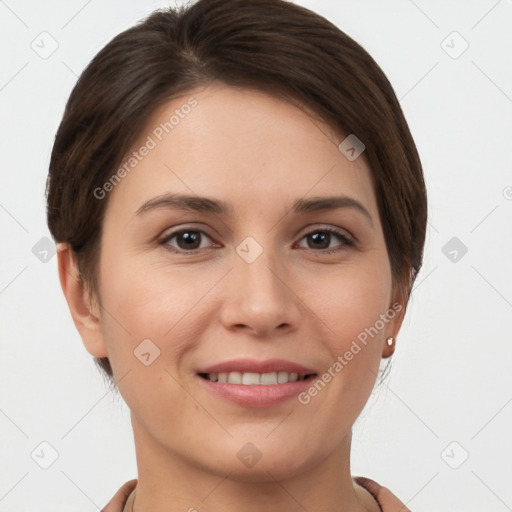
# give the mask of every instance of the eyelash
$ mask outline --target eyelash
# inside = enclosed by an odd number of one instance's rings
[[[318,228],[303,235],[300,240],[302,240],[308,236],[317,233],[328,233],[337,237],[338,237],[342,244],[336,248],[332,249],[319,249],[319,250],[307,248],[306,249],[314,252],[332,254],[340,251],[347,247],[355,247],[355,242],[347,237],[344,233],[332,228]],[[202,230],[190,228],[182,228],[172,232],[165,236],[159,243],[160,245],[169,247],[169,242],[178,235],[189,232],[199,233],[211,239],[209,235]],[[203,249],[195,249],[187,251],[181,249],[179,250],[172,250],[172,253],[188,255],[194,255]]]

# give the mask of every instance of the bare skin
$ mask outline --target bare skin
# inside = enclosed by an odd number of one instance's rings
[[[138,470],[134,511],[289,511],[301,510],[359,512],[380,510],[376,500],[352,479],[350,471],[351,429],[373,389],[381,358],[392,355],[385,338],[397,335],[403,318],[403,308],[305,405],[294,397],[276,405],[259,408],[241,406],[211,392],[197,373],[198,368],[236,358],[264,359],[281,358],[310,367],[320,376],[350,347],[360,334],[401,299],[393,293],[391,269],[369,171],[363,155],[351,163],[337,148],[343,137],[291,104],[256,91],[215,84],[172,100],[152,114],[134,149],[141,147],[156,127],[193,96],[198,104],[109,192],[99,261],[98,288],[91,302],[78,275],[73,255],[64,245],[59,248],[59,267],[62,287],[86,349],[95,357],[109,357],[120,392],[131,411]],[[147,202],[175,192],[228,202],[232,215],[178,209],[162,205],[137,213]],[[357,201],[364,209],[352,206],[297,213],[291,208],[295,200],[344,195]],[[161,354],[147,367],[133,353],[145,338],[159,348]],[[250,264],[235,250],[250,235],[263,250]],[[249,442],[258,448],[262,458],[251,468],[243,464],[236,453]],[[179,230],[195,233],[196,249],[181,235],[167,236]],[[343,235],[324,233],[327,227]]]

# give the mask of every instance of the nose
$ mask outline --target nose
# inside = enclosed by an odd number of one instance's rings
[[[247,260],[235,253],[233,268],[226,277],[221,313],[221,321],[227,330],[235,330],[259,337],[271,337],[290,332],[298,328],[301,316],[300,305],[300,299],[294,286],[292,273],[283,262],[279,262],[269,249],[265,249],[254,261]]]

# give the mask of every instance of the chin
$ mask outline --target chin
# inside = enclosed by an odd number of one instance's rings
[[[282,440],[277,443],[271,443],[262,436],[260,440],[239,442],[239,441],[230,442],[230,446],[221,450],[218,456],[203,462],[210,472],[216,473],[224,477],[229,474],[231,480],[243,482],[271,482],[284,480],[301,474],[315,467],[328,454],[320,453],[303,452],[304,443],[285,445]]]

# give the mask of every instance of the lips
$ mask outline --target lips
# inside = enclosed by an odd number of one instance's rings
[[[249,407],[267,407],[276,405],[295,396],[308,387],[317,374],[314,369],[287,360],[277,359],[262,361],[243,359],[236,359],[199,369],[196,373],[209,391],[223,398],[242,406]]]

